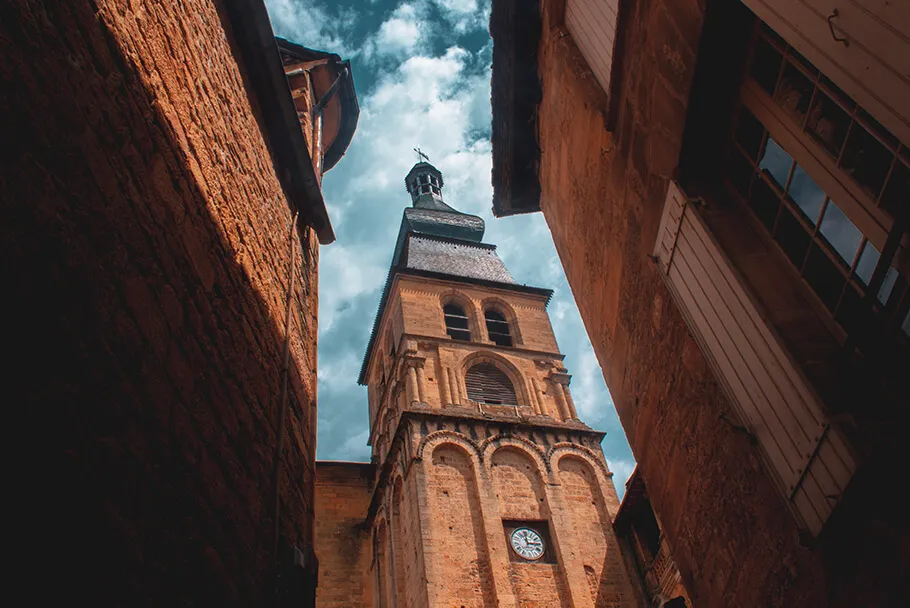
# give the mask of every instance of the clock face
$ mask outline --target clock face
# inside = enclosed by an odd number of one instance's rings
[[[518,555],[528,560],[535,560],[539,559],[543,556],[545,549],[544,541],[537,532],[529,528],[522,527],[516,529],[511,533],[510,542],[512,547]]]

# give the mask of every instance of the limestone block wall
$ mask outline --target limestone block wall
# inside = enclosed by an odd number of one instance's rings
[[[293,234],[295,254],[289,254],[292,210],[271,161],[270,149],[247,90],[221,1],[200,0],[172,3],[99,1],[84,3],[15,0],[4,5],[0,28],[0,107],[5,148],[0,184],[5,226],[0,241],[11,319],[10,333],[23,369],[7,370],[16,380],[9,402],[39,418],[44,437],[42,486],[53,494],[45,503],[62,505],[42,527],[57,546],[90,548],[59,570],[54,587],[93,605],[265,606],[273,588],[272,474],[285,331],[284,314],[291,269],[296,273],[293,305],[288,426],[279,482],[282,495],[281,532],[305,552],[313,540],[313,467],[316,425],[317,239],[306,226]],[[35,589],[36,599],[55,590]]]

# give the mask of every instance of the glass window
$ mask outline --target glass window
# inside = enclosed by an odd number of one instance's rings
[[[901,327],[904,333],[910,336],[910,312],[909,310],[903,321]]]
[[[776,104],[801,129],[811,135],[818,144],[835,159],[837,166],[860,186],[868,197],[867,206],[879,205],[894,217],[896,209],[910,198],[910,179],[907,168],[910,158],[907,148],[832,81],[762,22],[749,71],[750,78],[762,90],[773,97]],[[753,160],[759,148],[755,135],[764,130],[741,117],[735,139]],[[775,66],[779,66],[779,75],[773,88],[771,84]],[[906,163],[895,162],[895,156],[906,157]],[[745,109],[740,114],[747,114],[754,119]],[[899,184],[892,189],[895,180]]]
[[[861,280],[864,285],[868,286],[880,258],[880,252],[870,242],[866,241],[861,255],[857,263],[855,273]],[[883,281],[877,297],[882,305],[887,303],[896,282],[898,272],[891,266],[887,272]]]
[[[858,249],[863,239],[863,235],[834,202],[829,200],[820,227],[820,232],[845,262],[848,266],[852,266]]]
[[[775,238],[785,253],[796,267],[801,268],[811,241],[811,236],[804,226],[794,215],[791,211],[786,210],[781,212],[776,231]]]
[[[793,160],[769,135],[763,156],[759,164],[759,168],[766,172],[772,177],[774,182],[783,190],[786,186]]]
[[[814,225],[818,224],[819,217],[826,195],[798,163],[794,168],[788,191],[789,197],[798,207],[809,221]]]
[[[814,81],[805,75],[799,68],[788,62],[783,72],[780,83],[774,96],[775,101],[794,118],[797,124],[801,126],[809,108],[815,86]]]
[[[888,175],[894,156],[886,147],[861,124],[854,122],[850,129],[843,155],[841,165],[845,172],[853,177],[860,186],[864,188],[873,200],[877,200]]]
[[[850,125],[851,116],[825,93],[819,90],[817,92],[808,117],[807,126],[809,133],[817,139],[832,156],[838,157]]]
[[[811,176],[771,137],[760,123],[752,124],[756,119],[750,112],[742,111],[738,117],[747,124],[734,130],[734,138],[765,142],[759,158],[751,161],[743,152],[741,144],[734,147],[728,166],[727,181],[731,189],[738,192],[773,239],[840,325],[848,331],[862,329],[863,299],[880,254],[837,204],[831,200]],[[879,305],[875,311],[892,319],[895,326],[903,322],[907,283],[894,268],[890,268],[877,295]],[[905,171],[907,166],[898,160],[899,168],[893,169],[886,188],[886,196],[893,196],[895,201],[904,201],[910,198],[910,190],[894,195],[900,181],[893,178],[894,170]]]
[[[769,95],[773,94],[776,86],[782,62],[782,54],[764,38],[759,38],[755,45],[754,54],[751,67],[751,75],[762,87]]]
[[[750,159],[757,159],[764,135],[764,128],[755,116],[745,108],[741,108],[739,115],[735,138]]]

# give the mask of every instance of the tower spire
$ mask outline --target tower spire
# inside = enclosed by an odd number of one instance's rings
[[[412,168],[405,179],[406,188],[411,195],[413,207],[439,208],[440,204],[444,204],[442,196],[443,180],[442,174],[436,167],[429,163],[429,157],[417,146],[414,150],[418,156],[418,161]]]

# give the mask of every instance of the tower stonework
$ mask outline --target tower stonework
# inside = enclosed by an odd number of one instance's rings
[[[547,312],[551,291],[517,284],[496,253],[495,246],[482,243],[483,219],[455,211],[442,200],[442,174],[427,162],[419,162],[405,179],[413,206],[405,210],[391,268],[359,380],[368,387],[372,460],[371,499],[359,537],[364,554],[349,563],[370,564],[368,575],[353,572],[366,605],[471,607],[500,606],[632,607],[640,605],[640,596],[629,580],[611,525],[619,503],[600,444],[603,435],[580,421]],[[351,529],[350,522],[335,527],[319,551],[322,563],[345,545],[336,539]],[[342,586],[340,572],[322,570],[320,588]]]

